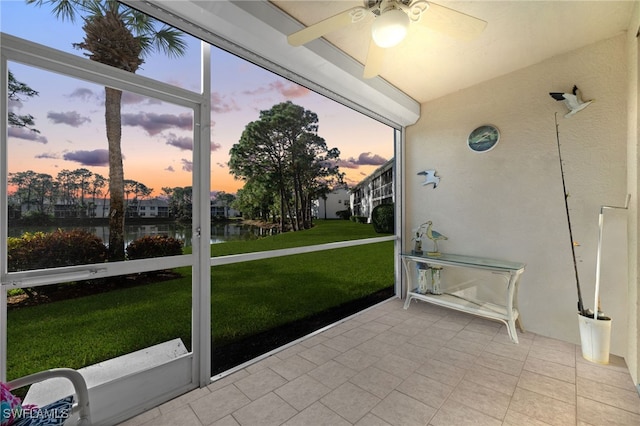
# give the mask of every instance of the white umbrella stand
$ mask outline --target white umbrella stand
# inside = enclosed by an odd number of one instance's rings
[[[594,300],[594,309],[593,318],[578,314],[579,322],[581,342],[583,357],[589,361],[607,365],[609,361],[611,328],[612,319],[603,315],[600,309],[599,297],[600,291],[601,259],[603,230],[604,226],[604,213],[605,209],[628,209],[630,198],[629,193],[624,207],[606,206],[601,206],[599,217],[599,230],[596,265],[596,276]]]

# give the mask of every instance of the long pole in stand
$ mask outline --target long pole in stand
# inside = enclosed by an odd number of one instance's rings
[[[574,241],[572,233],[572,228],[570,218],[568,202],[568,195],[566,189],[560,145],[559,130],[559,125],[557,119],[557,113],[555,113],[555,119],[557,143],[561,174],[566,213],[570,239],[572,254],[576,283],[577,287],[578,301],[577,307],[580,314],[586,316],[583,303],[580,284],[575,251]]]
[[[599,317],[601,313],[600,310],[599,296],[600,286],[601,259],[602,243],[604,223],[604,209],[628,209],[629,204],[630,200],[631,194],[627,194],[626,202],[624,207],[608,206],[601,206],[599,217],[599,229],[598,242],[596,266],[596,279],[594,301],[594,319],[600,319]]]

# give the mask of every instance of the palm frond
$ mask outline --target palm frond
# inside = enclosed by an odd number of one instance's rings
[[[37,6],[50,5],[53,13],[58,19],[73,21],[79,16],[84,17],[85,21],[93,18],[112,14],[122,21],[126,27],[140,43],[142,56],[147,56],[155,51],[165,54],[170,58],[183,57],[187,49],[187,44],[183,38],[184,33],[168,26],[161,22],[141,12],[121,4],[116,0],[26,0],[27,4],[33,4]]]
[[[33,4],[38,7],[42,7],[44,5],[52,5],[52,12],[56,18],[63,20],[69,20],[70,22],[74,22],[76,18],[77,14],[76,8],[80,6],[80,3],[85,3],[77,0],[26,0],[26,4]]]
[[[118,7],[118,3],[111,1],[105,2],[101,0],[77,0],[81,5],[83,11],[89,15],[89,17],[96,16],[103,16],[110,10],[115,7],[116,11]]]
[[[139,11],[127,7],[123,7],[120,17],[127,26],[141,43],[143,56],[147,56],[152,52],[157,51],[165,54],[171,58],[176,58],[182,56],[186,53],[187,45],[183,38],[184,33],[169,26]],[[156,29],[161,25],[161,29]]]
[[[187,48],[187,43],[184,41],[182,32],[173,28],[166,26],[155,32],[153,39],[154,48],[165,54],[170,58],[175,58],[185,55]]]
[[[138,35],[151,34],[155,32],[155,28],[157,21],[145,14],[135,10],[128,8],[125,12],[123,12],[121,17],[127,26],[131,29],[134,34]]]

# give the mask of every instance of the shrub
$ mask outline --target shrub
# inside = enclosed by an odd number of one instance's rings
[[[181,241],[166,235],[156,235],[154,236],[144,236],[131,242],[126,248],[126,251],[128,259],[141,259],[157,257],[178,255],[182,254],[182,243]]]
[[[40,232],[23,234],[20,238],[12,237],[8,238],[8,271],[13,272],[18,271],[97,263],[103,263],[107,258],[107,248],[100,238],[91,233],[81,230],[64,231],[59,229],[51,233]],[[36,292],[41,295],[49,295],[62,287],[57,284],[38,286]],[[33,297],[32,289],[23,289],[29,296]]]
[[[349,220],[349,219],[351,215],[351,209],[349,208],[345,210],[336,211],[336,214],[340,219],[345,220]]]
[[[75,230],[65,231],[59,229],[51,233],[26,233],[20,238],[13,237],[8,239],[8,271],[17,271],[97,263],[103,263],[107,258],[107,249],[101,239],[93,234],[82,230]]]
[[[355,216],[355,215],[350,217],[351,221],[358,223],[366,224],[368,221],[368,217],[366,216]]]
[[[376,233],[394,233],[394,204],[382,204],[375,207],[372,211],[372,221],[373,227]]]

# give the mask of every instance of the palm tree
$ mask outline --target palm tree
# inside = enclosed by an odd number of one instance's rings
[[[83,29],[86,35],[82,43],[74,43],[74,47],[87,51],[86,55],[92,60],[134,73],[143,62],[145,56],[155,51],[161,52],[170,57],[179,57],[186,53],[186,44],[182,37],[183,33],[165,25],[142,13],[121,4],[114,0],[26,0],[28,4],[40,6],[47,4],[52,6],[52,11],[57,18],[73,22],[80,15],[84,21]],[[124,260],[124,220],[125,216],[124,193],[124,178],[121,148],[121,103],[122,91],[105,86],[105,112],[106,132],[109,150],[109,183],[110,201],[109,224],[109,260]]]

